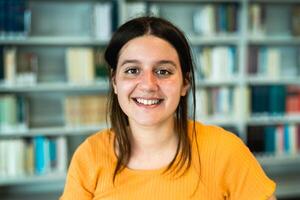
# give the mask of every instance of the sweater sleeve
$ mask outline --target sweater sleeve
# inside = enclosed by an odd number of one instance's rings
[[[95,165],[92,152],[88,140],[87,140],[81,144],[75,152],[72,158],[67,175],[65,186],[62,196],[61,195],[60,200],[92,200],[95,186]]]
[[[223,177],[222,175],[223,183],[225,188],[226,194],[230,199],[235,200],[243,199],[244,200],[266,200],[270,198],[274,192],[276,186],[274,182],[267,177],[260,165],[254,156],[240,138],[231,133],[225,132],[223,133],[220,139],[220,143],[219,156],[221,158],[218,164],[222,164],[224,166],[222,171]]]

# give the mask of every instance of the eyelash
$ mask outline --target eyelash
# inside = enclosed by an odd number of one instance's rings
[[[173,73],[168,70],[164,69],[160,69],[160,70],[155,71],[157,75],[158,74],[160,76],[166,76],[173,75],[171,74]],[[163,72],[163,74],[160,73]]]
[[[125,70],[126,75],[127,74],[137,74],[139,71],[139,69],[134,67],[132,67]],[[136,72],[131,72],[134,70]]]

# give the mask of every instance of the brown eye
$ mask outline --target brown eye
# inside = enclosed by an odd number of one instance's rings
[[[167,76],[172,74],[170,71],[163,69],[159,70],[157,70],[156,73],[157,75],[162,76]]]
[[[127,74],[138,74],[139,73],[139,69],[135,68],[128,68],[130,69],[126,69],[125,72]]]

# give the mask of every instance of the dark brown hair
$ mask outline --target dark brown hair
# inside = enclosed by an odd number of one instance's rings
[[[168,21],[161,18],[153,17],[140,17],[131,20],[119,27],[111,39],[105,51],[105,59],[110,68],[110,81],[115,74],[118,62],[120,50],[127,42],[137,37],[145,35],[152,35],[160,38],[170,43],[174,47],[178,54],[182,72],[183,79],[189,83],[192,91],[192,117],[195,122],[195,90],[193,65],[190,47],[182,31],[180,30]],[[127,115],[122,110],[120,106],[116,95],[111,87],[109,101],[108,112],[112,129],[115,134],[115,138],[114,145],[117,145],[118,152],[117,157],[118,159],[112,180],[115,180],[116,175],[121,172],[128,163],[131,155],[131,148],[128,131],[128,126],[129,124]],[[168,166],[166,171],[176,169],[176,173],[183,168],[186,170],[191,166],[191,142],[188,135],[188,110],[187,106],[188,98],[188,93],[186,96],[182,96],[181,98],[175,114],[175,131],[178,135],[178,143],[176,155]],[[178,162],[174,160],[178,157]]]

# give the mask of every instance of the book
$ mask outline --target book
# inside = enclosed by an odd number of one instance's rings
[[[264,137],[265,139],[264,132],[264,127],[262,126],[249,126],[247,130],[247,145],[252,152],[257,153],[263,153],[265,150],[265,142]]]
[[[66,59],[67,77],[68,81],[73,84],[89,84],[93,83],[95,77],[94,70],[94,53],[92,49],[90,48],[78,47],[71,47],[67,49],[66,55]]]
[[[275,141],[276,127],[274,126],[268,126],[266,127],[265,128],[264,134],[265,136],[265,152],[267,153],[274,154],[275,152]]]
[[[146,2],[128,2],[127,4],[126,2],[125,13],[125,19],[126,21],[136,17],[143,16],[147,13],[147,7]]]
[[[109,75],[109,69],[107,65],[106,67],[106,63],[104,57],[104,50],[102,49],[96,49],[95,52],[94,58],[95,68],[95,72],[94,72],[96,80],[97,79],[103,79],[107,80]]]
[[[17,69],[16,62],[16,58],[17,52],[16,48],[12,48],[14,47],[10,48],[5,48],[4,51],[4,70],[5,84],[11,85],[15,84],[16,74],[16,67]]]
[[[292,32],[294,36],[300,36],[300,5],[298,4],[294,5],[292,7],[291,21],[292,19]]]
[[[252,46],[249,48],[248,61],[248,66],[247,70],[248,74],[253,75],[257,75],[258,71],[258,57],[259,47],[257,46]]]
[[[252,35],[261,35],[265,34],[265,7],[261,4],[254,3],[250,5],[249,13],[250,17],[250,28]]]
[[[46,172],[47,163],[46,158],[46,154],[45,156],[46,150],[45,148],[46,144],[46,140],[44,136],[37,136],[33,138],[34,147],[34,151],[35,155],[34,156],[35,170],[35,174],[40,175],[45,174]]]
[[[112,19],[112,4],[109,2],[102,2],[100,3],[96,3],[94,6],[94,34],[96,39],[107,41],[109,40],[112,34],[112,31],[113,27],[111,19]]]
[[[67,143],[66,138],[62,136],[58,137],[57,137],[55,141],[56,143],[56,149],[57,147],[56,154],[56,159],[57,157],[56,164],[56,169],[55,167],[54,171],[62,172],[66,172],[68,160]]]
[[[16,74],[16,84],[23,85],[34,85],[37,83],[38,65],[38,59],[37,54],[33,53],[20,53],[18,56],[18,60]]]

